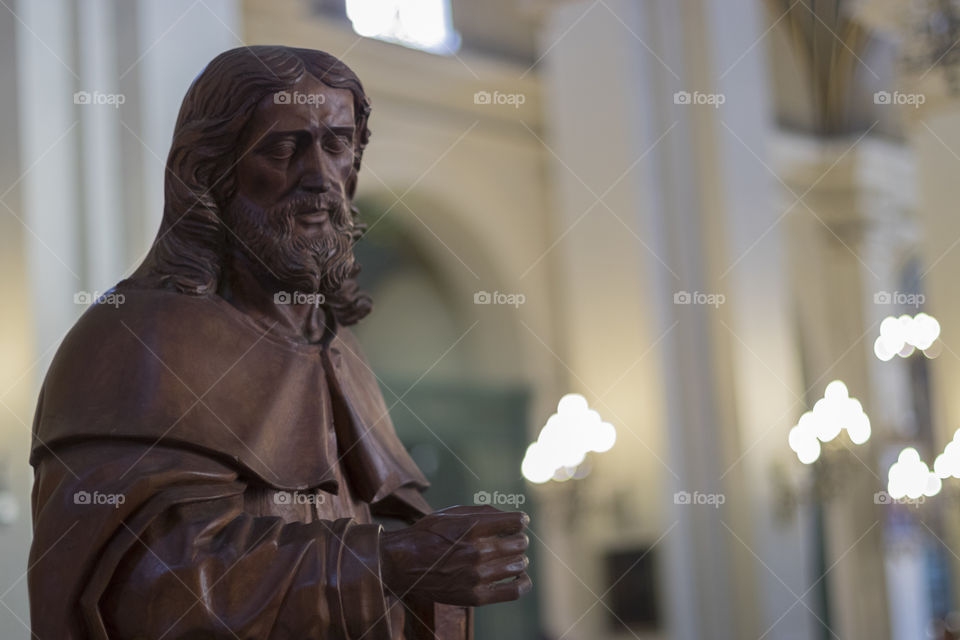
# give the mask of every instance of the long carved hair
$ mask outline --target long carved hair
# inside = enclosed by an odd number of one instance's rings
[[[239,159],[238,142],[258,103],[267,95],[291,88],[309,73],[328,86],[350,90],[353,96],[356,132],[353,169],[347,181],[345,195],[354,218],[354,241],[367,229],[357,218],[359,213],[352,204],[362,155],[370,135],[367,123],[370,111],[370,103],[357,76],[337,58],[321,51],[279,46],[252,46],[229,50],[217,56],[190,85],[180,109],[166,166],[164,211],[158,234],[147,256],[131,277],[117,286],[169,288],[191,296],[217,293],[227,242],[220,204],[230,201],[237,188],[234,168]],[[369,296],[359,291],[356,284],[358,265],[336,295],[327,297],[340,323],[353,324],[368,313],[372,306]]]

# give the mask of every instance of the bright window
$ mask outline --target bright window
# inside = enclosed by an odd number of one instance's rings
[[[363,36],[379,39],[438,54],[452,55],[460,47],[460,36],[453,28],[449,0],[346,0],[346,11],[356,33]]]

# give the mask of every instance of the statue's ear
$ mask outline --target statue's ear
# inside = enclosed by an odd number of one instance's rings
[[[354,197],[357,185],[357,173],[355,169],[348,178],[345,187],[345,196],[348,201],[352,201]]]

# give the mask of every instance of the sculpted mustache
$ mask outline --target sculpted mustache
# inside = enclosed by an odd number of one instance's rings
[[[274,208],[273,213],[278,213],[284,217],[290,217],[314,212],[320,210],[332,213],[331,220],[335,223],[343,225],[349,221],[343,218],[346,211],[344,200],[338,196],[319,196],[317,197],[299,197]]]

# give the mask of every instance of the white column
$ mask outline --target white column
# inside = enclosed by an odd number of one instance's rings
[[[563,309],[570,366],[581,382],[601,390],[633,363],[627,394],[606,400],[620,431],[615,458],[597,461],[600,476],[588,486],[596,494],[613,493],[618,482],[635,488],[629,508],[638,522],[616,541],[649,544],[664,536],[656,549],[662,560],[662,600],[669,638],[756,638],[772,627],[766,638],[810,637],[818,624],[803,605],[792,606],[808,585],[806,523],[781,524],[774,517],[779,506],[769,482],[774,462],[791,463],[786,433],[802,409],[799,356],[793,341],[784,236],[763,149],[772,125],[761,38],[767,24],[755,3],[661,2],[576,3],[554,10],[545,28],[543,74],[551,145],[556,156],[557,236],[573,228],[556,246],[567,295]],[[551,592],[560,602],[546,616],[554,631],[563,633],[593,598],[575,582]],[[676,490],[724,495],[722,509],[674,503]],[[724,294],[726,301],[719,307],[674,304],[674,292]],[[674,104],[675,91],[723,94],[723,106]],[[580,623],[580,637],[599,637],[604,610]],[[610,516],[582,532],[584,542],[619,521]],[[601,194],[604,202],[583,215]],[[590,583],[599,593],[606,585]]]
[[[82,140],[81,158],[78,168],[80,172],[80,190],[83,196],[84,211],[82,236],[87,262],[85,277],[88,287],[101,293],[113,285],[124,268],[125,249],[123,243],[126,222],[121,209],[120,138],[121,132],[120,120],[126,97],[119,93],[117,80],[116,21],[112,3],[101,0],[84,0],[77,5],[78,57],[79,87],[91,95],[99,95],[107,98],[103,103],[82,105],[77,109]]]
[[[78,121],[73,100],[77,71],[73,53],[73,4],[64,0],[15,1],[0,9],[0,27],[3,55],[2,139],[4,151],[0,183],[0,231],[5,299],[0,319],[4,334],[0,348],[4,355],[0,369],[0,425],[0,482],[17,497],[18,520],[0,530],[0,574],[3,578],[0,632],[4,637],[28,638],[29,610],[25,572],[31,536],[30,495],[32,472],[27,463],[32,416],[37,396],[37,384],[61,335],[79,312],[72,295],[82,287],[83,263],[79,238],[80,208],[77,185]]]
[[[954,102],[952,108],[945,109],[941,108],[921,109],[909,130],[910,145],[916,152],[920,207],[919,212],[923,230],[922,253],[924,263],[922,283],[926,297],[926,309],[940,321],[942,329],[941,339],[945,346],[944,353],[930,363],[934,424],[940,451],[949,441],[960,424],[960,355],[960,298],[957,294],[957,275],[960,271],[960,219],[957,214],[957,176],[960,171],[960,114]],[[953,569],[954,585],[960,580],[960,560],[955,559],[960,552],[960,517],[953,508],[945,511],[945,521],[949,535],[942,541],[947,545]],[[955,607],[960,607],[960,594],[954,589]],[[945,491],[950,491],[951,480],[946,480]]]
[[[801,356],[795,338],[795,296],[791,288],[786,254],[788,231],[775,198],[779,183],[772,170],[768,149],[775,126],[767,59],[769,18],[760,2],[719,3],[707,0],[687,8],[686,72],[679,86],[686,91],[714,92],[724,98],[720,108],[700,107],[695,114],[696,147],[686,149],[689,164],[698,165],[701,190],[702,221],[691,226],[700,229],[701,247],[707,255],[704,272],[710,285],[726,294],[727,302],[711,324],[718,353],[714,384],[718,410],[726,412],[718,426],[722,431],[723,465],[717,483],[733,495],[731,513],[722,519],[718,531],[732,551],[734,576],[751,571],[738,590],[738,638],[768,633],[767,638],[808,638],[823,634],[814,592],[809,593],[812,558],[811,521],[806,510],[785,508],[775,477],[798,463],[786,442],[788,432],[804,408]]]
[[[73,295],[86,286],[81,234],[82,211],[78,175],[80,117],[74,101],[79,75],[76,59],[73,4],[65,0],[18,2],[17,60],[19,88],[21,182],[23,210],[18,214],[24,225],[28,250],[28,272],[30,276],[37,351],[41,354],[57,341],[82,308],[74,303]],[[40,367],[34,374],[41,377],[46,367]]]
[[[149,247],[156,235],[162,212],[165,165],[174,127],[181,102],[190,84],[210,60],[223,51],[243,45],[239,0],[205,0],[199,3],[192,0],[138,0],[137,30],[140,56],[120,72],[124,76],[135,74],[138,79],[142,176],[143,191],[142,196],[144,223],[142,227],[143,252]]]
[[[825,556],[820,566],[815,567],[810,581],[820,580],[816,589],[826,589],[828,612],[818,611],[836,635],[846,638],[889,638],[884,567],[883,526],[884,505],[874,503],[875,492],[885,489],[885,478],[878,465],[877,442],[882,439],[883,413],[875,410],[870,369],[874,340],[879,333],[879,322],[873,320],[873,294],[888,284],[868,262],[870,255],[864,244],[869,221],[864,208],[864,190],[860,182],[864,137],[853,137],[828,142],[815,139],[794,142],[791,162],[778,161],[777,166],[783,177],[782,201],[785,206],[803,196],[788,221],[797,331],[803,354],[807,389],[804,410],[821,397],[828,382],[840,378],[872,418],[879,417],[870,441],[861,445],[850,444],[845,433],[825,448],[817,465],[808,472],[813,485],[809,500],[822,503]]]

